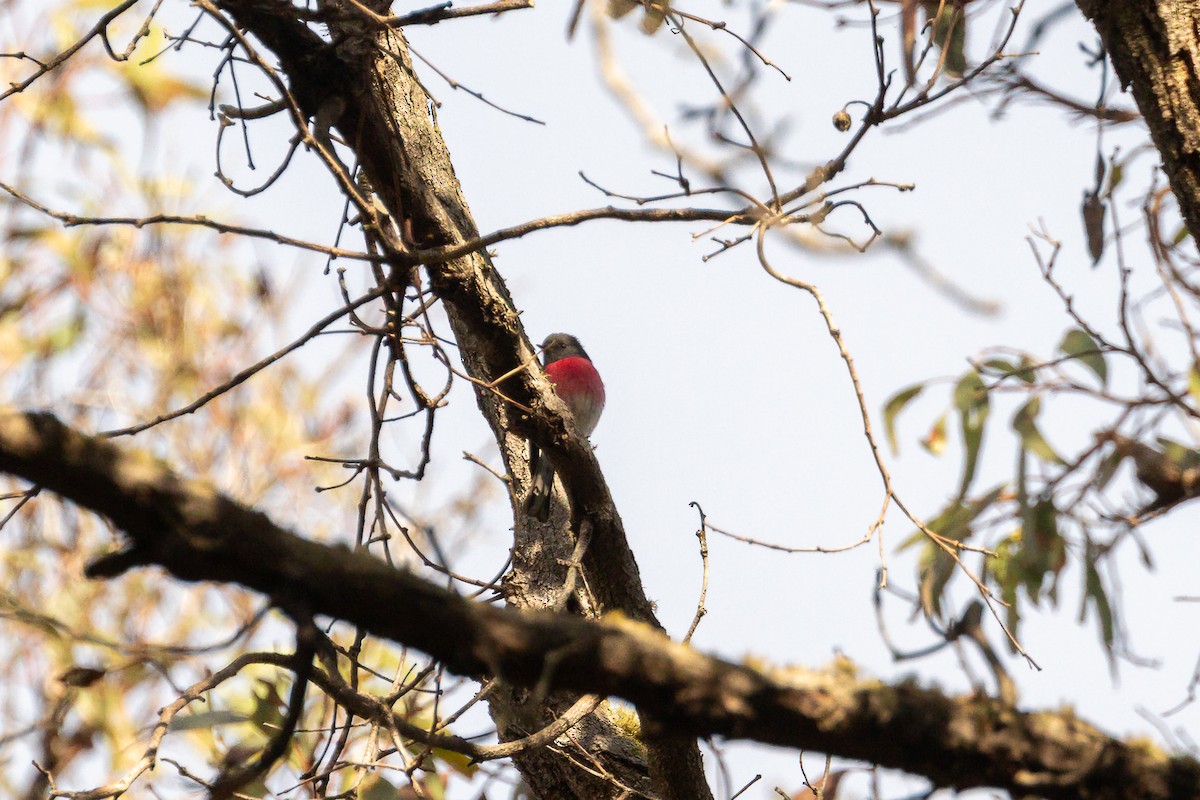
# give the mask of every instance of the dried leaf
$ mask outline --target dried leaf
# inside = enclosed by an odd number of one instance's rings
[[[1095,192],[1085,192],[1081,211],[1088,245],[1088,251],[1092,258],[1093,266],[1097,265],[1103,254],[1105,241],[1105,227],[1106,205]]]
[[[945,451],[947,443],[947,419],[944,413],[935,422],[925,437],[920,440],[920,444],[930,453],[935,456],[941,456]]]

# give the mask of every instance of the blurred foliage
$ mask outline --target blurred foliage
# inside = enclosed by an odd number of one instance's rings
[[[668,5],[658,0],[608,0],[608,14],[616,19],[623,17],[639,7],[642,11],[640,19],[640,28],[646,35],[651,35],[657,32],[665,21]]]
[[[0,396],[23,407],[48,407],[84,430],[104,430],[155,418],[191,402],[285,342],[305,299],[292,282],[264,272],[253,247],[199,227],[64,226],[4,194],[0,207]],[[91,515],[7,479],[0,483],[0,639],[7,657],[0,660],[0,794],[15,798],[37,789],[31,759],[53,771],[60,787],[103,783],[126,772],[147,745],[148,724],[186,686],[226,665],[232,650],[290,651],[289,626],[260,613],[261,599],[235,588],[170,583],[154,572],[134,572],[110,583],[83,579],[85,562],[116,545],[115,531]],[[96,45],[85,48],[45,79],[0,105],[0,170],[13,188],[52,207],[83,215],[139,215],[196,205],[187,175],[170,173],[175,143],[153,130],[177,111],[204,117],[210,83],[174,74],[169,57],[146,61],[164,46],[162,32],[152,27],[127,61],[113,61]],[[355,419],[356,397],[335,379],[346,358],[363,355],[366,346],[357,340],[328,361],[284,361],[184,417],[137,435],[135,445],[166,455],[180,473],[203,476],[239,499],[303,526],[307,535],[341,537],[352,528],[358,497],[317,495],[311,488],[344,480],[341,466],[305,460],[310,454],[365,447],[365,433]],[[279,728],[292,672],[269,666],[253,666],[206,692],[171,721],[164,751],[200,775],[249,757]],[[0,51],[24,51],[43,60],[78,38],[111,3],[81,0],[59,4],[9,3]],[[356,643],[353,630],[333,637],[378,671],[367,675],[342,662],[346,679],[386,695],[405,677],[423,674],[397,647],[375,641]],[[299,734],[280,769],[294,777],[312,768],[331,726],[347,717],[312,695]],[[396,785],[362,767],[328,777],[332,790],[360,785],[363,798],[401,797]],[[469,775],[465,757],[437,750],[421,762],[427,797],[441,797],[440,766]],[[425,674],[395,708],[429,724],[434,675]],[[0,58],[0,87],[22,80],[38,65],[32,59]],[[136,797],[155,785],[174,795],[183,779],[175,768],[163,765],[140,785]],[[129,17],[109,26],[113,42],[128,42],[142,19]],[[118,144],[113,131],[142,128],[141,150]],[[369,728],[349,728],[351,750],[364,754]],[[243,791],[265,793],[262,783]]]

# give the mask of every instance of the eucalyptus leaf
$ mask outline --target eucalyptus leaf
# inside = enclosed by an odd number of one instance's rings
[[[1065,466],[1067,462],[1059,456],[1049,444],[1038,428],[1035,421],[1040,409],[1040,397],[1035,396],[1019,409],[1013,418],[1012,427],[1021,437],[1023,448],[1043,460]]]
[[[977,371],[971,370],[962,377],[957,384],[953,393],[954,403],[959,412],[964,446],[964,458],[963,473],[958,495],[961,498],[966,496],[974,477],[981,448],[986,420],[990,411],[990,404],[987,389]]]
[[[170,732],[180,731],[206,729],[232,724],[237,724],[249,721],[248,716],[229,710],[211,710],[191,714],[175,716],[171,721],[169,727]]]
[[[1100,380],[1102,387],[1107,385],[1108,374],[1106,361],[1102,346],[1087,332],[1078,327],[1067,332],[1059,346],[1059,351],[1073,358],[1091,370]]]
[[[925,383],[919,383],[900,391],[889,399],[884,407],[884,422],[886,435],[893,454],[898,454],[898,446],[896,434],[896,423],[898,415],[910,402],[920,395],[925,387]]]

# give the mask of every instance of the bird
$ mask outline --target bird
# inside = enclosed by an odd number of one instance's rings
[[[596,427],[605,403],[605,388],[601,377],[578,339],[566,333],[552,333],[542,343],[542,360],[546,375],[554,385],[556,394],[564,401],[570,411],[576,427],[585,436],[589,436]],[[526,502],[527,513],[543,522],[548,518],[554,479],[554,470],[548,459],[544,458],[536,446],[531,445],[530,468],[533,478]]]

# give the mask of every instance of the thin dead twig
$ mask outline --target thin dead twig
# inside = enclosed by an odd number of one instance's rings
[[[147,226],[173,224],[201,227],[223,234],[238,235],[267,240],[280,244],[320,253],[336,258],[366,261],[382,261],[383,257],[362,252],[326,246],[286,236],[270,230],[253,228],[227,223],[201,215],[181,215],[158,213],[139,217],[125,216],[83,216],[53,209],[8,184],[0,182],[0,189],[22,204],[44,215],[63,223],[64,227],[93,226],[129,226],[140,229]]]
[[[500,0],[482,5],[454,8],[452,0],[446,0],[433,6],[401,15],[381,15],[356,0],[349,0],[353,7],[368,18],[382,26],[396,28],[412,25],[434,25],[446,20],[485,15],[500,15],[511,11],[525,9],[534,7],[534,0]]]
[[[880,514],[869,530],[867,540],[878,531],[881,560],[883,556],[882,527],[888,507],[891,502],[963,571],[974,584],[991,613],[1015,649],[1035,668],[1041,669],[1015,637],[997,611],[995,605],[1008,606],[1004,601],[996,598],[990,588],[961,560],[958,551],[965,548],[961,543],[939,534],[931,529],[905,505],[896,492],[871,425],[870,414],[853,359],[819,289],[813,284],[780,273],[768,260],[765,253],[765,234],[771,225],[765,223],[760,231],[757,242],[757,253],[760,264],[767,273],[777,280],[806,292],[816,301],[820,313],[845,365],[854,390],[866,438],[884,487],[884,500]],[[886,586],[887,570],[885,560],[881,570],[881,584]]]
[[[685,644],[689,643],[695,632],[702,618],[707,614],[706,601],[709,579],[709,555],[707,539],[707,522],[705,513],[699,504],[694,501],[688,504],[698,510],[700,526],[696,533],[699,543],[699,549],[702,562],[702,583],[696,611],[691,624],[682,641]]]
[[[148,422],[120,429],[105,432],[103,436],[110,437],[134,435],[166,422],[197,411],[212,400],[226,393],[313,339],[332,323],[359,307],[377,298],[391,290],[389,286],[380,286],[370,291],[319,320],[302,335],[284,347],[243,370],[225,382],[184,407],[160,416]]]

